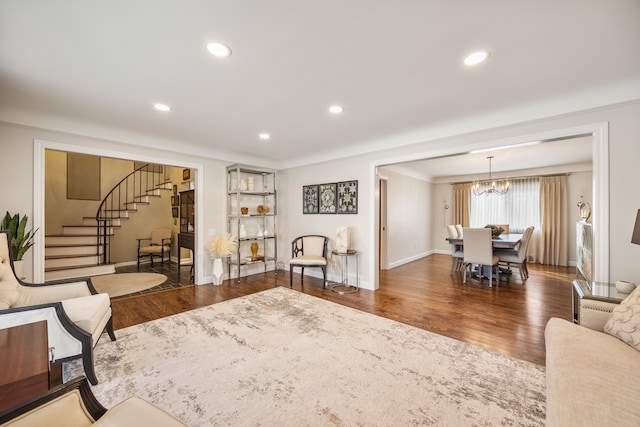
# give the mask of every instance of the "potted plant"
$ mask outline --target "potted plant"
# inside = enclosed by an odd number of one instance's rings
[[[0,228],[3,230],[9,230],[11,239],[10,245],[11,247],[11,254],[16,274],[19,278],[23,279],[22,270],[22,260],[24,255],[34,244],[34,238],[37,230],[32,230],[26,231],[26,226],[28,218],[25,214],[21,219],[19,214],[12,215],[7,211]]]
[[[224,235],[215,235],[208,241],[207,246],[210,256],[214,260],[212,273],[214,285],[220,285],[222,282],[222,278],[224,274],[222,263],[222,258],[231,256],[231,255],[235,250],[237,246],[237,240],[228,233]]]

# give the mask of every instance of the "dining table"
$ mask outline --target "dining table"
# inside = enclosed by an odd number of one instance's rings
[[[502,234],[496,237],[492,237],[492,245],[494,249],[499,248],[513,249],[519,244],[522,239],[523,234],[511,233],[506,234]],[[463,238],[455,238],[447,237],[446,240],[450,243],[454,245],[458,245],[463,246]]]
[[[492,243],[493,249],[514,249],[520,242],[522,240],[523,234],[513,233],[506,233],[492,238]],[[482,266],[481,270],[474,272],[480,277],[487,277],[492,274],[490,266]],[[457,246],[464,247],[463,238],[455,238],[447,237],[446,240],[450,243]],[[509,275],[513,273],[510,268],[500,268],[500,272],[503,274]]]

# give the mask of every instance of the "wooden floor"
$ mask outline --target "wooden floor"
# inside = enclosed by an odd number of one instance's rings
[[[572,280],[575,276],[575,268],[552,267],[535,264],[529,265],[530,278],[523,284],[516,269],[508,280],[489,288],[487,281],[469,280],[464,285],[461,272],[450,275],[450,255],[433,255],[380,273],[380,288],[376,292],[361,289],[357,293],[342,295],[322,288],[322,280],[306,277],[302,286],[298,274],[294,274],[294,289],[318,297],[476,345],[495,352],[543,365],[545,361],[544,327],[550,317],[571,318],[571,298]],[[118,329],[278,286],[289,286],[289,272],[279,271],[242,278],[240,283],[227,281],[222,286],[194,285],[138,296],[112,300],[114,327]]]

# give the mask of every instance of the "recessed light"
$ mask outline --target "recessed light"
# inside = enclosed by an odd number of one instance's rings
[[[334,105],[334,106],[329,107],[329,111],[334,114],[338,114],[343,112],[343,107],[338,105]]]
[[[218,42],[207,42],[206,47],[207,51],[213,55],[219,57],[230,57],[232,52],[230,47],[222,43]]]
[[[156,103],[152,106],[154,106],[154,108],[160,111],[167,112],[171,110],[171,107],[165,104],[161,103]]]
[[[489,51],[479,51],[471,54],[465,57],[464,62],[465,65],[476,65],[482,62],[487,59],[489,55]]]
[[[259,133],[259,138],[263,140],[267,140],[270,139],[270,135],[267,133],[261,133],[260,135]]]

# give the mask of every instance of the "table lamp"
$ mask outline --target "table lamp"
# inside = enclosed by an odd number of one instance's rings
[[[637,215],[633,232],[631,242],[632,243],[640,245],[640,209],[638,209]]]

